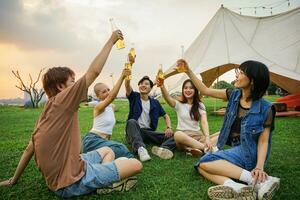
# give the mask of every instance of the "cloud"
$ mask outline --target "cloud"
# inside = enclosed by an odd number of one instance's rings
[[[68,50],[78,46],[79,44],[77,35],[72,32],[68,27],[68,22],[64,20],[67,11],[55,1],[48,1],[44,0],[34,4],[26,4],[20,0],[7,1],[3,0],[0,3],[0,43],[12,43],[17,45],[18,47],[31,50],[46,49],[53,49]]]

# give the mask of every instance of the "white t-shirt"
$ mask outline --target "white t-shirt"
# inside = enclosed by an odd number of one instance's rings
[[[177,130],[188,131],[198,131],[200,130],[199,121],[201,120],[197,121],[193,120],[190,116],[190,112],[192,105],[191,105],[187,103],[182,103],[176,100],[175,111],[176,109],[177,115],[177,119],[178,123],[177,126]],[[205,115],[206,113],[204,104],[200,102],[199,104],[200,104],[199,110],[200,116]]]
[[[150,128],[150,114],[149,116],[150,110],[150,100],[145,101],[142,99],[141,98],[142,106],[142,112],[139,118],[138,119],[139,126],[142,128]]]

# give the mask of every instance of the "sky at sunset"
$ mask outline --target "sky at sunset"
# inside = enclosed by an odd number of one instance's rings
[[[111,33],[109,18],[114,18],[117,25],[122,31],[124,35],[126,48],[122,50],[118,50],[114,47],[101,74],[95,82],[103,82],[111,86],[118,78],[126,60],[126,56],[133,42],[136,50],[137,58],[132,72],[133,76],[132,84],[135,90],[138,81],[144,74],[154,78],[160,63],[166,69],[174,63],[181,55],[180,45],[189,46],[217,11],[223,3],[225,7],[234,9],[241,7],[251,7],[272,4],[281,0],[267,0],[263,1],[255,0],[171,0],[77,0],[0,0],[0,99],[23,97],[23,93],[15,87],[17,81],[10,71],[18,70],[27,83],[29,79],[29,72],[35,78],[40,69],[58,66],[68,66],[74,70],[77,78],[83,75],[95,55],[99,52]],[[300,5],[300,0],[291,0],[290,8],[286,3],[273,10],[274,14],[292,9]],[[258,10],[257,15],[269,15],[269,12]],[[242,14],[253,15],[253,10],[247,9]],[[124,95],[124,87],[119,93]],[[110,75],[113,74],[113,81]]]

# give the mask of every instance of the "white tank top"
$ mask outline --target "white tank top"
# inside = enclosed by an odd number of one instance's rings
[[[104,133],[108,135],[112,135],[112,131],[114,126],[116,122],[114,113],[113,108],[111,104],[109,104],[102,113],[94,118],[93,122],[93,126],[90,132],[99,132]]]

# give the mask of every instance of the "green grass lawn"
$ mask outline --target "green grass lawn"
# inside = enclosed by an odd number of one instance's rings
[[[188,157],[183,152],[176,152],[174,158],[170,160],[162,160],[153,156],[151,161],[143,163],[144,167],[142,173],[138,175],[138,183],[137,187],[126,193],[117,193],[101,196],[94,194],[87,195],[79,198],[82,199],[172,199],[208,199],[207,194],[207,188],[214,185],[203,178],[193,169],[193,165],[199,159]],[[281,186],[274,199],[300,199],[300,151],[298,146],[300,143],[300,118],[292,117],[288,118],[276,118],[276,126],[273,135],[272,153],[266,171],[270,174],[281,178]],[[6,179],[12,176],[17,165],[20,157],[30,138],[36,120],[42,109],[27,109],[15,107],[0,107],[0,180]],[[9,188],[0,188],[0,199],[58,199],[47,187],[42,177],[35,164],[34,159],[32,159],[17,184]],[[120,142],[124,142],[124,131],[126,119],[128,111],[128,102],[118,100],[114,102],[117,108],[116,115],[117,121],[112,139]],[[223,117],[213,115],[214,105],[218,108],[226,105],[226,102],[209,98],[203,98],[208,111],[208,120],[211,134],[218,131],[222,125]],[[81,107],[79,112],[80,120],[80,125],[82,136],[92,127],[92,108]],[[177,121],[175,113],[170,107],[163,102],[163,106],[172,119],[172,127],[175,128]],[[165,129],[162,118],[159,122],[158,130]],[[268,97],[273,102],[277,97]]]

